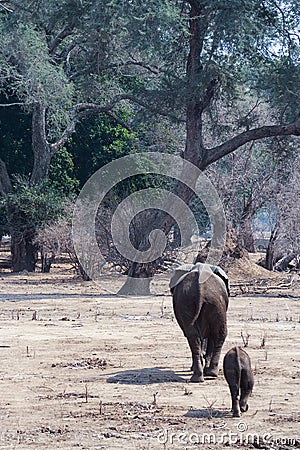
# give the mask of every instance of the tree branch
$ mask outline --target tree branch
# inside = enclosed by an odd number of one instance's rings
[[[100,105],[92,103],[80,103],[74,106],[71,113],[71,119],[69,124],[63,132],[60,138],[54,143],[50,144],[51,152],[52,157],[75,131],[76,124],[87,117],[103,113],[108,115],[129,131],[133,130],[113,112],[115,106],[122,101],[128,100],[145,108],[154,113],[172,118],[178,121],[178,117],[172,116],[167,111],[163,111],[151,105],[145,101],[143,101],[131,94],[118,94],[107,105]]]
[[[14,102],[16,103],[1,104],[0,103],[0,107],[11,107],[18,106],[22,106],[25,104],[21,102]]]
[[[206,89],[202,99],[200,103],[200,108],[199,113],[202,114],[205,110],[205,109],[209,107],[213,98],[215,94],[216,89],[220,81],[218,77],[216,77],[210,81]]]
[[[75,131],[76,124],[80,121],[79,120],[78,118],[74,116],[71,120],[68,126],[66,127],[61,136],[55,143],[50,144],[50,147],[51,157],[55,155],[55,154],[67,141]]]
[[[295,121],[289,124],[283,125],[264,126],[247,131],[240,134],[236,136],[222,144],[216,147],[206,150],[206,156],[200,168],[204,170],[208,166],[214,162],[231,153],[248,142],[270,137],[281,136],[290,136],[288,135],[300,136],[300,116]]]
[[[4,4],[5,3],[8,3],[6,1],[4,3],[2,3],[4,2],[0,2],[0,6],[6,11],[11,13],[12,11],[13,13],[13,10],[9,8],[9,7]]]
[[[117,115],[112,112],[105,113],[110,117],[116,122],[128,131],[131,132],[133,131],[129,125],[124,121],[117,116]]]
[[[139,66],[156,75],[160,74],[160,70],[158,66],[156,66],[150,67],[152,66],[148,63],[141,61],[137,60],[134,56],[130,54],[131,61],[127,61],[122,63],[122,65],[127,66],[134,65]]]
[[[58,34],[54,39],[49,46],[49,53],[53,55],[56,51],[61,42],[67,37],[71,35],[72,33],[72,28],[68,25],[60,32]]]
[[[76,125],[82,120],[90,116],[99,114],[103,113],[112,115],[112,110],[116,104],[123,100],[127,99],[126,95],[121,94],[114,97],[111,102],[104,106],[92,103],[80,103],[74,106],[71,112],[71,120],[69,124],[63,132],[60,138],[54,143],[50,144],[51,152],[52,156],[62,147],[69,138],[75,131]],[[113,119],[117,120],[116,115]],[[122,121],[122,126],[125,125]],[[126,126],[127,130],[129,128]],[[121,118],[119,122],[120,124]]]

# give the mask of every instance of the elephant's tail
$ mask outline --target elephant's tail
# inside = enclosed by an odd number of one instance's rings
[[[203,301],[201,297],[200,288],[199,277],[200,279],[200,269],[196,272],[194,272],[194,284],[193,288],[194,296],[194,306],[195,304],[194,316],[193,320],[192,325],[196,327],[200,337],[200,329],[198,329],[197,318],[198,320],[203,305]]]
[[[241,373],[242,369],[241,364],[240,352],[240,348],[237,346],[235,346],[234,349],[236,357],[236,365],[238,377],[238,386],[240,386],[241,382]]]

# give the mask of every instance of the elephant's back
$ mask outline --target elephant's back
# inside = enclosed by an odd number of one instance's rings
[[[213,273],[209,278],[202,282],[202,284],[200,280],[200,295],[203,302],[209,304],[214,305],[222,309],[225,308],[227,311],[229,301],[226,286],[222,279]]]

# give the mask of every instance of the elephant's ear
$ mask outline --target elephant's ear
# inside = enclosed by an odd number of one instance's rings
[[[190,273],[194,268],[195,270],[195,266],[191,264],[183,264],[185,265],[178,266],[175,270],[171,277],[169,284],[169,287],[171,291],[172,294],[174,289],[183,279],[184,279],[186,275]]]
[[[230,296],[230,288],[229,279],[227,275],[221,267],[217,266],[211,266],[212,271],[220,278],[221,278],[224,283],[225,284],[228,296]]]

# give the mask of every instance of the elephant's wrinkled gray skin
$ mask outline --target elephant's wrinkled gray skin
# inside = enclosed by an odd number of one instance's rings
[[[193,271],[187,274],[184,279],[171,290],[173,297],[173,307],[175,316],[179,325],[188,341],[192,355],[192,368],[193,374],[190,380],[192,382],[204,382],[204,376],[218,377],[218,366],[221,350],[227,334],[227,322],[226,313],[228,305],[228,296],[226,286],[222,279],[216,275],[209,269],[202,268],[203,271],[210,270],[209,276],[202,283],[199,271]],[[203,358],[203,350],[206,343],[206,350]]]
[[[234,347],[227,352],[223,361],[223,369],[225,378],[229,386],[232,400],[232,405],[233,417],[240,417],[240,413],[248,411],[248,404],[247,404],[249,396],[252,392],[254,383],[254,379],[249,355],[240,347]]]

